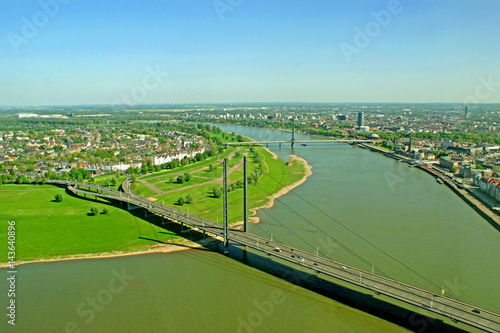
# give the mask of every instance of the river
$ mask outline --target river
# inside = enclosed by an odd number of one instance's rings
[[[500,268],[497,258],[500,253],[500,234],[473,210],[447,188],[422,171],[365,150],[345,144],[326,145],[312,144],[306,146],[269,148],[286,161],[292,153],[307,160],[313,166],[313,175],[303,184],[279,199],[272,208],[258,211],[262,223],[250,225],[249,232],[268,237],[313,252],[317,252],[336,260],[438,293],[444,288],[446,295],[500,313],[498,279]],[[232,248],[234,258],[242,258],[249,266],[215,252],[195,250],[166,254],[153,254],[116,258],[28,264],[18,267],[17,296],[17,326],[6,331],[29,332],[360,332],[404,332],[408,330],[324,296],[332,285],[311,277],[304,279],[304,285],[317,284],[321,294],[296,286],[282,279],[276,261],[251,256],[245,257],[239,249]],[[280,131],[234,126],[220,126],[224,130],[245,135],[258,140],[276,140],[289,139],[291,134]],[[426,322],[409,318],[411,330],[425,332]],[[0,299],[6,299],[6,283],[1,283]],[[2,333],[7,325],[5,317],[0,326]],[[263,272],[253,267],[269,271],[278,277]],[[4,282],[7,269],[1,269]],[[298,134],[297,138],[311,138]],[[342,295],[337,297],[347,303]]]

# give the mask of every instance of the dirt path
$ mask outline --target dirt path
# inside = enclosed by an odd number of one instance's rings
[[[153,184],[147,183],[149,182],[141,181],[139,179],[139,183],[140,182],[147,187],[153,191],[157,193],[161,192],[161,190]]]
[[[175,189],[167,191],[164,191],[158,188],[155,184],[162,183],[166,181],[159,181],[153,184],[149,183],[145,180],[137,180],[158,194],[151,196],[153,198],[166,194],[173,193],[180,190],[180,189]],[[184,186],[181,188],[184,190],[208,184],[222,184],[222,177],[215,179],[211,179],[208,177],[204,178],[210,179],[205,182]],[[243,159],[235,165],[228,169],[228,177],[234,172],[243,167]],[[188,172],[193,173],[209,169],[209,166],[204,166],[199,168],[190,170]],[[180,175],[188,171],[185,170],[180,172],[176,172],[168,175],[174,177]],[[229,154],[227,157],[228,161],[233,158],[236,152],[236,151]],[[221,162],[222,160],[221,158],[216,162]],[[166,175],[158,176],[159,177],[163,177]],[[154,179],[153,177],[148,179]]]

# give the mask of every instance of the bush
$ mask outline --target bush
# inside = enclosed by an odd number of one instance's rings
[[[184,175],[178,175],[176,179],[177,183],[181,184],[185,182],[185,178]]]
[[[222,195],[222,190],[219,188],[214,188],[213,191],[213,197],[216,198],[220,198]]]
[[[54,200],[57,202],[62,202],[63,200],[63,195],[61,194],[56,194]]]

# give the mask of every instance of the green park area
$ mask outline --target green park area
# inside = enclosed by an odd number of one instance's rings
[[[290,162],[286,162],[278,158],[263,147],[239,147],[232,148],[230,154],[226,154],[212,163],[205,163],[191,166],[180,171],[173,170],[169,173],[152,174],[138,179],[134,184],[136,193],[166,205],[215,221],[222,221],[222,179],[223,167],[222,160],[227,157],[228,163],[228,217],[230,223],[243,221],[243,156],[247,154],[248,199],[249,211],[267,205],[270,201],[269,197],[303,178],[306,173],[306,168],[303,162],[297,159]]]
[[[120,253],[147,250],[160,243],[181,242],[183,236],[194,240],[202,236],[193,231],[187,234],[180,233],[180,226],[175,223],[164,224],[160,217],[154,215],[146,217],[143,209],[128,211],[118,203],[110,204],[102,200],[86,199],[70,195],[65,188],[52,185],[1,185],[0,190],[0,200],[2,207],[0,214],[0,228],[6,232],[0,232],[0,243],[7,244],[8,221],[15,221],[16,243],[16,262],[63,258],[104,253]],[[269,201],[269,197],[303,178],[306,172],[305,164],[301,160],[283,161],[262,147],[233,147],[227,149],[217,157],[171,170],[149,174],[135,180],[133,187],[135,192],[150,199],[214,221],[222,222],[222,161],[227,157],[228,163],[229,195],[229,221],[233,223],[243,220],[243,156],[248,155],[249,209],[265,206]],[[92,178],[92,182],[118,189],[125,178],[124,174],[112,174]],[[0,262],[8,262],[6,254]]]
[[[139,210],[130,212],[117,206],[113,206],[106,203],[82,199],[69,195],[64,188],[51,185],[1,185],[0,190],[0,200],[2,207],[0,214],[0,228],[6,232],[0,232],[0,240],[1,244],[7,244],[7,235],[8,221],[15,221],[16,243],[16,261],[26,261],[57,258],[66,258],[74,255],[110,252],[124,252],[145,250],[158,243],[150,240],[156,240],[166,242],[178,238],[175,232],[163,229],[154,224],[160,224],[153,216],[145,220],[143,211]],[[95,216],[90,214],[92,208],[98,208]],[[7,262],[6,254],[0,258],[0,262]],[[56,195],[62,195],[62,201],[56,202]],[[102,213],[107,210],[106,214]]]

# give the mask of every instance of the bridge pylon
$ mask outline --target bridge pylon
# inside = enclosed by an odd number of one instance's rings
[[[224,254],[229,254],[228,239],[229,234],[228,229],[228,188],[227,169],[228,161],[226,157],[223,162],[223,232]]]
[[[244,198],[243,199],[243,210],[244,210],[243,214],[244,218],[243,225],[243,232],[247,232],[248,216],[248,188],[247,167],[247,157],[246,154],[243,158],[243,169],[244,167],[243,174],[243,179],[244,177],[243,184],[244,184],[243,193]]]

